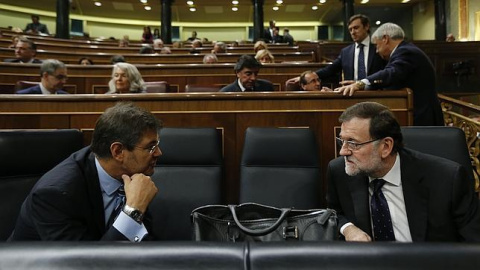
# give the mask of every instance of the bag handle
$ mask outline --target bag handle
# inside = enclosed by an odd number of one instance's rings
[[[237,226],[244,232],[250,235],[255,236],[259,236],[267,234],[272,232],[276,230],[285,219],[288,214],[290,213],[291,209],[287,208],[283,208],[279,210],[281,210],[281,214],[277,221],[271,226],[264,229],[258,230],[253,230],[249,229],[242,225],[238,218],[236,214],[236,205],[228,205],[230,211]]]

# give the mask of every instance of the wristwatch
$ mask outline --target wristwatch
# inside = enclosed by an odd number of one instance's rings
[[[142,222],[144,215],[141,211],[137,209],[127,205],[125,205],[123,209],[123,212],[127,215],[133,219],[138,223],[142,223]]]
[[[359,80],[360,81],[356,81],[356,83],[355,83],[360,90],[364,90],[366,85],[365,83]]]

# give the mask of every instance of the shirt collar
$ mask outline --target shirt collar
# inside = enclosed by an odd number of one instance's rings
[[[243,86],[239,79],[237,79],[238,84],[242,92],[245,92],[246,88]]]
[[[357,49],[359,44],[363,44],[364,46],[368,48],[370,45],[370,37],[368,34],[367,37],[359,43],[358,43],[356,47],[357,47]]]
[[[396,186],[400,186],[401,182],[401,178],[400,161],[400,157],[398,153],[397,152],[395,162],[393,166],[387,174],[382,177],[378,177],[384,179],[385,181],[390,183]],[[369,182],[374,181],[372,180],[377,179],[369,176]]]
[[[42,83],[40,83],[40,87],[42,94],[47,95],[51,95],[52,93],[46,89]]]
[[[103,168],[96,157],[95,158],[95,163],[97,170],[99,178],[100,185],[103,192],[110,196],[115,192],[116,192],[118,188],[122,185],[122,183],[116,179],[110,176]]]

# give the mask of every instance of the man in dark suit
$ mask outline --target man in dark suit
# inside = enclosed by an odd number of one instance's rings
[[[4,62],[17,63],[32,63],[37,64],[42,62],[41,60],[35,59],[36,53],[36,46],[34,42],[26,38],[20,38],[15,47],[15,59],[5,59]]]
[[[44,175],[36,184],[22,205],[15,229],[10,237],[11,241],[29,240],[68,241],[86,240],[90,241],[103,240],[112,241],[117,240],[138,242],[147,237],[155,239],[155,235],[149,235],[149,223],[147,208],[158,190],[150,177],[154,172],[154,167],[158,158],[162,153],[158,146],[161,123],[153,114],[130,103],[117,103],[114,107],[108,108],[96,122],[91,145],[76,152]]]
[[[342,49],[339,56],[329,65],[324,68],[317,70],[316,72],[320,79],[324,80],[333,76],[337,76],[342,72],[342,81],[354,81],[363,79],[367,75],[372,74],[384,68],[386,63],[376,52],[375,45],[370,42],[370,26],[369,19],[366,15],[358,14],[350,17],[348,28],[352,39],[354,43]],[[296,84],[299,80],[299,76],[291,79],[287,80],[286,84]],[[363,67],[359,72],[360,62],[359,57],[363,54]]]
[[[372,37],[372,42],[376,44],[377,50],[381,57],[389,61],[384,69],[369,75],[363,80],[335,89],[336,91],[350,96],[356,91],[366,89],[388,89],[397,90],[403,88],[409,88],[413,91],[414,115],[414,125],[421,126],[443,126],[444,122],[443,115],[437,93],[435,84],[436,80],[434,67],[429,58],[426,54],[413,44],[404,41],[404,32],[400,26],[392,23],[385,23],[376,30]]]
[[[264,30],[264,38],[265,42],[270,43],[274,42],[273,41],[274,31],[274,29],[276,25],[276,21],[272,20],[270,20],[269,23],[269,27]]]
[[[49,35],[49,33],[48,29],[46,25],[39,22],[39,16],[37,15],[31,15],[32,23],[27,24],[26,28],[25,28],[24,32],[31,34],[44,34]]]
[[[403,139],[399,125],[393,114],[386,106],[373,102],[363,102],[348,108],[340,115],[341,129],[339,137],[340,157],[331,161],[327,169],[328,190],[327,197],[328,207],[337,210],[340,231],[347,241],[379,241],[389,232],[391,238],[383,238],[384,240],[408,242],[415,241],[480,241],[480,216],[479,201],[474,192],[474,182],[466,175],[466,169],[457,163],[446,159],[425,154],[403,147]],[[378,182],[385,183],[380,188],[371,186]],[[381,213],[385,215],[378,217],[377,213]]]
[[[219,92],[229,92],[262,91],[275,91],[271,82],[266,80],[258,79],[257,78],[261,65],[253,56],[249,55],[242,55],[237,62],[234,68],[237,78],[234,82],[222,88]]]
[[[67,69],[64,63],[60,61],[53,59],[48,59],[43,62],[40,68],[41,81],[39,84],[29,88],[17,91],[17,94],[42,94],[46,95],[55,94],[70,94],[62,89],[68,77],[67,73]]]

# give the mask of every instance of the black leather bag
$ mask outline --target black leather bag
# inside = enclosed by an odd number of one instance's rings
[[[211,205],[200,207],[192,211],[191,215],[193,224],[193,239],[196,241],[227,241],[231,242],[242,241],[269,242],[267,241],[328,241],[338,239],[337,218],[335,211],[331,209],[323,209],[301,210],[286,208],[281,209],[273,207],[252,203],[246,203],[237,206],[233,205],[224,206],[220,205]]]

